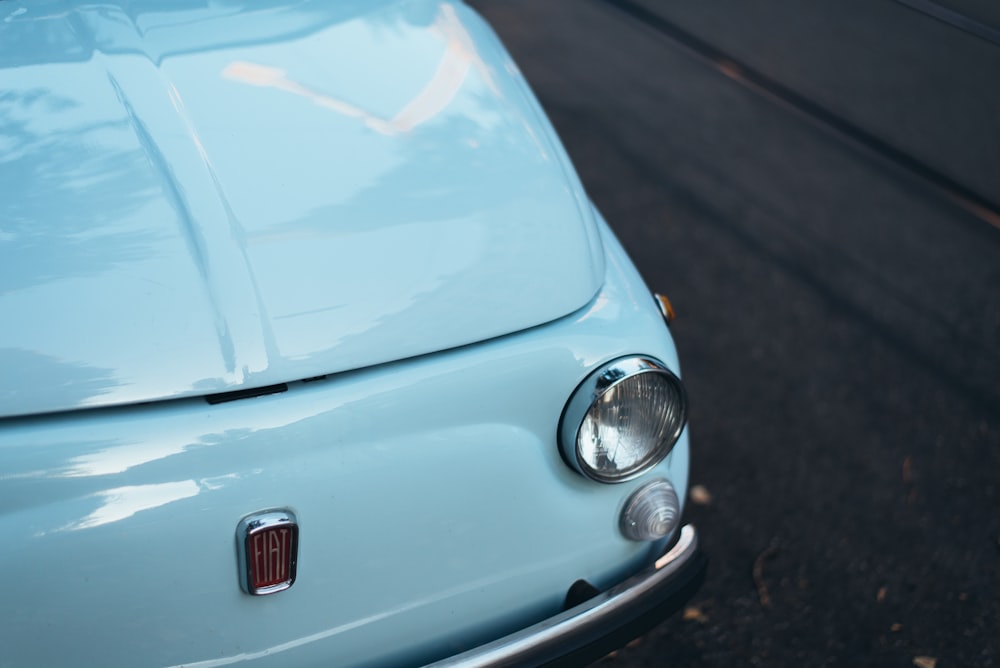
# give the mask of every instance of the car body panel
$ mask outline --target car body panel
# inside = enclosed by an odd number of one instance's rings
[[[618,532],[618,513],[628,495],[653,476],[669,477],[683,499],[687,484],[688,448],[686,431],[669,457],[643,478],[619,485],[599,485],[577,475],[562,461],[555,440],[562,405],[582,379],[606,361],[639,351],[679,371],[675,349],[647,290],[618,243],[602,223],[607,260],[603,289],[585,308],[552,323],[468,347],[293,385],[284,393],[212,405],[200,398],[4,421],[0,430],[0,534],[5,537],[0,570],[19,575],[6,581],[2,665],[55,665],[98,656],[102,665],[339,665],[410,665],[443,658],[557,613],[571,583],[582,577],[603,588],[645,565],[660,545],[627,541]],[[245,514],[276,507],[290,507],[301,522],[298,578],[292,589],[263,598],[243,595],[237,580],[236,525]],[[55,643],[40,628],[60,629]]]
[[[358,369],[478,342],[552,321],[585,305],[601,286],[604,253],[590,208],[558,141],[508,56],[482,21],[461,4],[445,2],[373,3],[336,2],[182,3],[142,0],[135,2],[5,2],[0,5],[0,254],[0,367],[0,415],[27,415],[217,393]]]

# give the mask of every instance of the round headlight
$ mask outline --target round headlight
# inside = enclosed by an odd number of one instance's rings
[[[662,461],[674,446],[685,425],[687,408],[686,395],[681,381],[659,361],[643,357],[629,357],[607,363],[583,381],[571,397],[564,412],[560,429],[561,446],[565,459],[579,472],[596,481],[608,483],[622,482],[636,477]]]

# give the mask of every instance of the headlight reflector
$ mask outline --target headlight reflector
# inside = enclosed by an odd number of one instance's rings
[[[561,446],[566,460],[583,475],[600,482],[611,483],[621,482],[634,478],[657,464],[670,452],[680,435],[686,421],[687,403],[682,382],[659,361],[643,357],[628,357],[608,363],[589,376],[573,394],[564,412],[560,433]]]

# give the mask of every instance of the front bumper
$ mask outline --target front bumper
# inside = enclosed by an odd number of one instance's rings
[[[675,544],[648,569],[561,613],[525,629],[448,659],[431,664],[429,668],[494,668],[502,666],[575,666],[599,657],[641,634],[675,611],[695,593],[703,581],[708,561],[699,549],[697,533],[693,526],[687,524],[682,529]]]

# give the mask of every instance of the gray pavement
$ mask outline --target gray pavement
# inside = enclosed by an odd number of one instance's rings
[[[937,9],[940,16],[950,16],[964,9],[970,22],[1000,35],[1000,4],[969,1],[939,4],[923,0],[845,0],[831,1],[754,0],[716,0],[712,2],[662,2],[655,0],[639,0],[635,4],[728,55],[733,61],[755,70],[856,127],[996,205],[1000,204],[1000,46],[914,8]]]
[[[592,196],[638,264],[650,286],[671,296],[679,315],[674,327],[692,403],[693,481],[709,494],[688,508],[712,560],[708,581],[689,608],[601,666],[847,665],[906,666],[933,658],[938,667],[1000,665],[1000,229],[955,198],[952,185],[998,201],[996,90],[986,91],[1000,48],[890,0],[860,3],[727,2],[647,4],[695,42],[605,1],[481,0],[473,3],[496,28],[546,107]],[[706,57],[704,45],[751,65],[764,77],[819,105],[820,117]],[[891,48],[929,59],[926,71],[906,77],[867,49]],[[822,35],[863,34],[869,47],[850,50]],[[776,21],[789,40],[766,47]],[[931,103],[946,92],[955,110]],[[859,128],[877,141],[859,141],[850,128]]]

